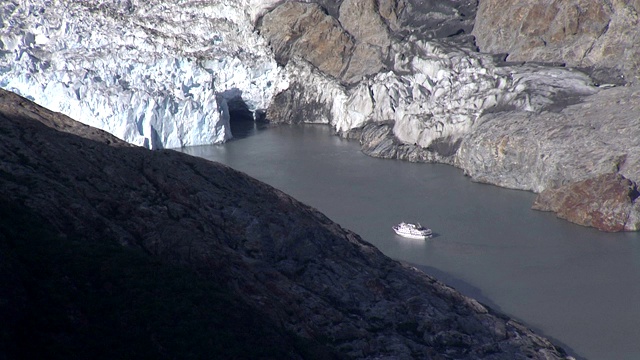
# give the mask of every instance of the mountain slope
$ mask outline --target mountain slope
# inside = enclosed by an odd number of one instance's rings
[[[202,282],[204,288],[223,289],[223,295],[240,302],[230,315],[248,306],[273,327],[273,335],[298,355],[296,336],[354,358],[487,358],[561,358],[564,352],[512,320],[498,314],[424,274],[390,259],[355,234],[342,228],[314,209],[300,203],[283,193],[225,166],[172,151],[151,151],[124,143],[109,135],[42,108],[12,93],[1,91],[0,96],[0,195],[10,209],[25,207],[34,214],[34,227],[40,226],[37,216],[52,225],[48,233],[64,242],[49,256],[58,256],[71,247],[98,247],[97,253],[89,256],[102,264],[98,273],[108,276],[153,270],[170,277],[175,270],[177,280]],[[8,252],[11,257],[22,256],[15,280],[20,285],[20,271],[31,271],[38,246],[24,243],[22,253]],[[132,289],[116,283],[114,293],[101,290],[111,302],[135,300],[120,293]],[[108,270],[113,258],[104,254],[111,251],[125,251],[120,269]],[[167,284],[159,293],[169,295],[183,286]],[[109,287],[104,281],[86,286],[87,292]],[[72,257],[46,261],[56,264],[78,261]],[[151,333],[143,336],[160,342],[156,349],[169,347]],[[54,283],[67,281],[52,274]],[[185,328],[185,337],[196,329]],[[181,280],[181,270],[190,273]],[[212,326],[203,317],[202,326]],[[30,236],[18,241],[34,241]],[[150,304],[157,300],[149,295]],[[181,314],[171,309],[168,314]]]
[[[105,239],[91,241],[79,234],[67,237],[61,237],[52,225],[29,209],[2,199],[0,203],[0,275],[4,281],[0,285],[0,359],[83,359],[145,358],[166,359],[200,359],[206,354],[215,354],[219,358],[338,358],[331,350],[273,326],[269,320],[247,305],[224,285],[183,268],[163,264],[138,249],[130,249]]]

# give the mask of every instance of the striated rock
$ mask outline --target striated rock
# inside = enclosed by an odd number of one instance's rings
[[[477,44],[482,52],[507,53],[508,61],[535,61],[564,63],[569,66],[595,69],[594,76],[604,83],[637,83],[640,79],[640,69],[636,60],[640,57],[640,24],[638,14],[640,10],[640,0],[612,1],[576,0],[531,1],[510,0],[480,0],[475,26],[473,30]]]
[[[634,182],[640,181],[640,144],[637,139],[640,135],[640,89],[633,87],[622,87],[603,90],[586,98],[580,103],[571,105],[559,110],[538,113],[530,112],[505,112],[485,115],[477,121],[472,131],[463,139],[455,163],[476,181],[494,184],[505,187],[540,192],[549,187],[554,188],[572,182],[581,181],[603,174],[617,172]]]
[[[286,2],[268,13],[261,19],[261,24],[259,28],[261,35],[267,39],[275,54],[276,59],[281,65],[285,65],[292,56],[303,56],[312,64],[320,70],[331,76],[338,78],[348,65],[351,54],[355,45],[352,39],[335,18],[326,14],[319,5],[312,3]]]
[[[433,162],[437,155],[417,145],[404,144],[398,141],[393,134],[393,123],[372,123],[366,124],[363,128],[353,129],[342,136],[360,141],[362,152],[370,156],[389,159],[397,159],[414,162]]]
[[[352,358],[371,359],[384,357],[401,359],[420,358],[494,359],[511,358],[555,359],[564,357],[564,352],[522,325],[462,295],[427,275],[388,258],[358,236],[334,223],[317,211],[266,185],[224,166],[169,150],[153,151],[127,145],[109,134],[73,123],[69,118],[49,111],[11,93],[0,91],[0,193],[4,201],[23,204],[53,225],[60,234],[96,242],[111,241],[142,250],[159,262],[188,268],[230,289],[249,306],[269,318],[274,327],[319,343]]]
[[[640,224],[637,220],[639,207],[636,200],[640,194],[636,184],[619,174],[609,173],[585,180],[565,185],[558,188],[548,188],[538,195],[533,205],[533,209],[556,212],[559,217],[581,225],[594,227],[600,230],[610,232],[625,231],[635,231],[640,229]]]

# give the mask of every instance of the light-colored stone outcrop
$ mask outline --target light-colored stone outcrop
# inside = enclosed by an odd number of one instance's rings
[[[618,172],[636,183],[640,177],[640,88],[620,87],[603,90],[586,98],[582,102],[568,106],[558,111],[532,112],[507,112],[485,115],[475,125],[473,130],[465,137],[457,158],[457,165],[465,170],[467,174],[476,180],[510,188],[523,189],[539,192],[548,187],[555,187],[576,181],[581,181],[603,173]]]

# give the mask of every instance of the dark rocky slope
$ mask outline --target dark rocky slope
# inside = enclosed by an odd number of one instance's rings
[[[78,299],[126,302],[155,314],[154,299],[166,293],[162,279],[170,276],[178,285],[165,284],[177,292],[184,283],[185,297],[198,304],[216,303],[215,290],[236,306],[228,310],[260,314],[253,324],[249,321],[209,323],[208,305],[194,308],[201,323],[193,328],[177,327],[187,339],[203,328],[234,333],[228,327],[248,325],[251,335],[264,326],[273,329],[265,334],[277,348],[261,352],[267,358],[285,352],[292,358],[311,356],[299,347],[301,339],[316,347],[311,353],[361,358],[508,359],[530,358],[543,359],[563,358],[564,352],[511,319],[498,314],[424,274],[388,258],[353,233],[340,227],[312,208],[304,205],[279,191],[224,166],[172,151],[151,151],[126,144],[109,135],[42,108],[5,90],[0,94],[0,194],[5,212],[27,215],[12,225],[2,222],[2,266],[0,270],[9,280],[0,287],[0,314],[3,318],[0,349],[9,355],[23,352],[25,344],[13,344],[10,339],[43,331],[32,328],[15,329],[36,306],[40,294],[28,291],[35,288],[46,293],[52,289],[27,280],[46,278],[59,290],[69,290],[51,306],[67,311],[62,320],[67,330],[45,338],[43,351],[70,350],[63,345],[81,341],[101,342],[77,336],[82,325],[107,327],[112,323],[91,323],[91,310],[78,304]],[[107,319],[126,319],[120,326],[136,328],[150,350],[169,358],[179,357],[163,332],[156,333],[134,312],[127,317],[119,313],[121,306],[106,306]],[[157,275],[149,295],[141,298],[139,288],[118,282],[121,276],[140,277],[146,272]],[[203,298],[193,299],[192,281],[203,285]],[[63,268],[77,261],[77,253],[84,254],[83,266]],[[158,317],[170,313],[180,325],[180,311],[168,309]],[[116,357],[134,355],[134,349],[120,348]],[[47,253],[40,251],[44,237],[46,246],[55,248]],[[129,256],[106,256],[121,251],[133,252]],[[257,351],[265,344],[264,339],[254,339]],[[44,228],[44,233],[29,234],[28,229]],[[243,316],[230,314],[227,321]],[[89,267],[94,275],[81,273]],[[37,266],[52,267],[50,272]],[[193,357],[212,356],[211,352]]]
[[[0,359],[202,359],[207,354],[221,358],[250,359],[339,359],[343,356],[313,340],[303,339],[276,326],[261,313],[251,308],[224,284],[184,268],[160,262],[141,250],[124,247],[110,239],[91,240],[80,234],[61,236],[53,225],[31,210],[14,202],[0,199],[0,293]]]

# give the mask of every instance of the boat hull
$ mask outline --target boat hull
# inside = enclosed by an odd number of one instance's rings
[[[424,240],[432,237],[432,234],[424,235],[418,235],[403,233],[398,231],[394,229],[394,232],[398,235],[407,238],[420,240]]]

